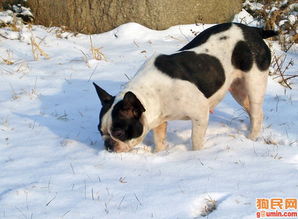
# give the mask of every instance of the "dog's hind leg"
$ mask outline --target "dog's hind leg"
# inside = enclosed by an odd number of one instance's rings
[[[256,66],[250,71],[251,72],[245,73],[245,83],[247,90],[249,102],[250,127],[250,132],[248,137],[253,140],[257,138],[262,126],[263,120],[263,103],[266,89],[267,85],[268,71],[262,71],[258,70]]]
[[[263,112],[262,107],[266,88],[267,84],[268,72],[266,71],[258,71],[255,66],[250,72],[243,72],[243,77],[237,79],[232,83],[230,88],[230,92],[236,101],[246,110],[249,115],[250,119],[250,132],[248,138],[255,140],[259,133],[262,126],[263,118]]]
[[[157,152],[162,151],[166,149],[166,138],[167,126],[167,122],[165,122],[161,124],[160,125],[153,129],[154,138],[155,146],[155,152]]]

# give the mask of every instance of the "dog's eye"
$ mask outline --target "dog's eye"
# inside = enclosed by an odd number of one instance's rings
[[[122,141],[126,140],[126,135],[125,130],[121,129],[114,129],[114,131],[113,129],[111,133],[112,135],[113,136],[118,139]]]

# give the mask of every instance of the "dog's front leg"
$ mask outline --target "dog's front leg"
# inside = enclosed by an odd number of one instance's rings
[[[155,146],[155,152],[157,152],[162,151],[166,149],[166,138],[167,126],[167,122],[165,122],[161,124],[160,125],[153,129],[154,138]]]
[[[208,124],[209,117],[209,113],[208,112],[206,117],[206,115],[204,116],[201,115],[200,118],[194,119],[192,119],[192,149],[195,150],[199,150],[203,148],[204,137],[205,135]]]

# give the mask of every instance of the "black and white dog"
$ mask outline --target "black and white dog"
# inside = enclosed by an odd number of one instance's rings
[[[153,129],[155,145],[155,150],[160,151],[166,148],[165,140],[168,120],[182,120],[186,119],[192,121],[192,150],[200,150],[203,146],[203,140],[208,123],[209,113],[223,98],[228,90],[239,104],[246,110],[250,117],[250,128],[249,139],[256,139],[261,128],[263,117],[262,105],[266,88],[269,67],[271,60],[271,53],[263,39],[276,35],[276,32],[247,26],[236,23],[225,23],[217,25],[205,30],[197,36],[189,43],[177,52],[170,55],[161,54],[153,57],[144,64],[135,76],[117,96],[111,95],[94,83],[98,95],[102,104],[102,108],[100,112],[98,129],[103,137],[107,149],[116,152],[126,152],[142,141],[148,132]]]

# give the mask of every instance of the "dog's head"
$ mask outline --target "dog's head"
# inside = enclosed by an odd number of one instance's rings
[[[110,151],[121,152],[125,152],[130,150],[134,146],[142,141],[144,128],[143,125],[143,119],[142,115],[145,110],[143,106],[135,94],[129,91],[125,93],[122,99],[116,102],[115,101],[115,96],[110,95],[104,90],[94,83],[93,83],[102,105],[102,107],[99,116],[99,122],[98,129],[104,140],[105,145],[106,149]]]

